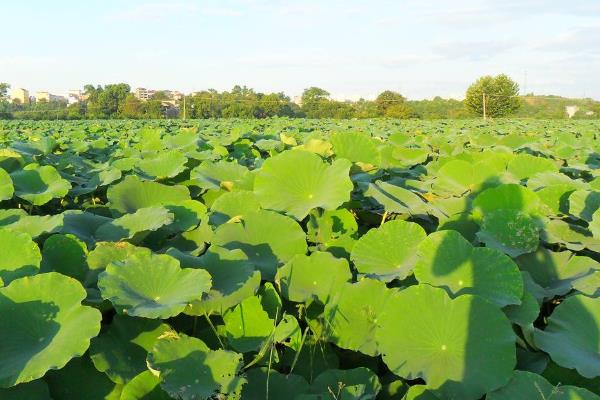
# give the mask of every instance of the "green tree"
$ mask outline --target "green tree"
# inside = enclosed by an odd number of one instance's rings
[[[7,99],[8,90],[10,87],[11,86],[7,83],[0,82],[0,101],[6,101]]]
[[[119,115],[123,118],[136,119],[142,117],[142,103],[133,93],[129,93],[124,100],[120,105]]]
[[[465,104],[468,109],[478,115],[483,115],[484,105],[484,95],[485,101],[486,115],[492,117],[501,117],[509,115],[515,112],[519,109],[520,103],[518,96],[519,90],[519,85],[504,74],[494,76],[483,76],[473,83],[467,90],[465,98]]]
[[[301,97],[301,108],[302,110],[308,118],[323,118],[325,113],[325,109],[330,108],[330,101],[329,99],[330,93],[323,89],[316,87],[309,87],[311,88],[305,89]]]
[[[383,116],[392,117],[401,113],[398,111],[402,109],[396,106],[402,105],[406,102],[406,98],[399,93],[390,90],[386,90],[378,95],[375,101],[379,115]],[[387,115],[389,109],[392,109],[391,115]]]

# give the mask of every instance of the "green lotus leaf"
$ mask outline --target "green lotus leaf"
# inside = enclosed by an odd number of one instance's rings
[[[139,252],[147,252],[149,249],[135,246],[127,242],[98,242],[96,248],[88,253],[87,262],[89,269],[85,286],[95,286],[99,274],[104,271],[111,262],[123,262],[129,258],[132,255]]]
[[[417,260],[416,249],[426,236],[424,229],[416,223],[397,220],[385,222],[382,226],[370,230],[358,240],[352,250],[351,258],[359,274],[389,282],[394,279],[403,279],[410,275]]]
[[[173,398],[160,388],[160,378],[154,375],[153,375],[151,371],[146,370],[135,377],[126,384],[123,387],[121,394],[120,400],[169,400]]]
[[[118,184],[110,186],[107,192],[107,197],[110,203],[110,208],[116,216],[129,213],[133,213],[142,208],[171,204],[175,204],[190,199],[189,190],[184,186],[175,185],[171,186],[165,185],[155,182],[141,180],[136,176],[130,175]]]
[[[89,269],[86,262],[87,253],[87,246],[73,235],[65,235],[57,234],[49,237],[44,243],[42,254],[41,272],[47,272],[54,271],[76,279],[83,283],[85,282]]]
[[[14,189],[11,177],[4,169],[0,168],[0,201],[12,199],[14,193]]]
[[[375,165],[379,165],[380,157],[375,140],[363,133],[355,132],[340,132],[331,136],[330,140],[333,146],[333,150],[337,158],[347,159],[352,162],[358,162]]]
[[[258,296],[251,296],[244,300],[234,308],[226,312],[223,316],[227,338],[229,343],[234,350],[244,353],[254,351],[258,351],[261,345],[272,333],[275,327],[275,321],[271,319],[264,309]]]
[[[54,198],[61,198],[66,196],[71,187],[70,183],[62,178],[57,170],[53,167],[48,165],[42,166],[35,164],[29,164],[22,169],[14,172],[11,175],[14,187],[14,195],[37,206],[42,205],[47,203]]]
[[[444,164],[437,172],[433,187],[434,192],[438,194],[442,194],[460,196],[466,193],[478,190],[485,186],[486,180],[491,179],[490,176],[493,172],[478,163],[474,164],[460,159],[455,159]]]
[[[5,228],[14,232],[25,233],[35,239],[40,236],[47,233],[53,233],[59,231],[63,223],[63,214],[42,216],[34,215],[27,215],[25,211],[21,209],[9,209],[7,210],[0,210],[0,227]]]
[[[495,211],[489,212],[485,215],[480,231],[477,234],[478,239],[489,247],[497,249],[512,257],[516,257],[520,255],[533,252],[538,248],[540,232],[535,220],[523,213],[515,210],[507,209],[503,209]]]
[[[52,400],[47,384],[42,379],[22,384],[6,389],[0,389],[0,398],[4,400],[22,400],[26,399],[45,400]]]
[[[204,293],[208,292],[211,286],[211,279],[209,273],[203,270],[191,269],[181,269],[178,261],[173,257],[166,255],[156,255],[149,251],[132,253],[125,261],[111,262],[99,276],[98,286],[104,299],[111,301],[118,313],[148,318],[169,318],[182,312],[190,302],[199,301]]]
[[[71,400],[75,399],[98,400],[120,400],[123,386],[114,383],[104,374],[95,369],[88,356],[81,357],[72,359],[65,367],[57,371],[49,371],[44,379],[47,381],[53,400]]]
[[[439,400],[439,398],[429,390],[428,391],[427,386],[423,385],[415,385],[410,387],[404,398],[401,400]]]
[[[392,157],[396,160],[400,161],[402,166],[410,166],[422,163],[426,161],[429,155],[429,150],[425,149],[396,146],[392,152]]]
[[[541,247],[537,252],[520,256],[516,260],[521,269],[528,272],[535,282],[543,288],[545,298],[551,298],[557,296],[564,295],[574,288],[584,289],[586,294],[592,295],[597,290],[591,287],[597,282],[600,269],[600,264],[596,261],[588,257],[579,256],[569,251],[555,252]]]
[[[547,215],[563,215],[569,213],[569,206],[568,199],[575,190],[571,185],[565,185],[562,184],[558,185],[553,185],[542,188],[536,192],[542,204],[542,211]]]
[[[600,376],[600,363],[597,356],[600,352],[600,299],[579,295],[573,295],[566,299],[554,309],[548,320],[548,324],[544,330],[536,330],[534,336],[536,345],[551,356],[552,360],[561,366],[575,369],[583,376],[589,378]]]
[[[600,210],[596,210],[592,216],[592,220],[589,224],[589,228],[595,238],[600,240]]]
[[[38,246],[27,233],[20,233],[0,228],[0,279],[7,285],[14,280],[26,276],[35,275],[39,270],[42,257]]]
[[[600,252],[600,237],[594,237],[590,231],[593,228],[593,221],[589,226],[589,230],[579,225],[570,223],[564,220],[554,219],[545,223],[542,233],[542,239],[547,243],[553,244],[557,243],[573,251],[580,251],[587,248],[588,249],[596,252]]]
[[[260,285],[261,275],[248,260],[247,256],[240,249],[230,250],[216,246],[212,246],[200,257],[195,257],[170,249],[167,253],[178,259],[184,268],[198,268],[206,270],[212,276],[212,286],[209,292],[199,301],[194,301],[185,312],[191,315],[210,315],[214,313],[222,315],[225,311],[241,302],[246,298],[254,295]]]
[[[276,400],[285,398],[291,395],[295,396],[303,394],[307,392],[309,388],[309,384],[303,377],[293,374],[284,375],[275,370],[271,370],[264,368],[254,368],[247,371],[246,376],[248,383],[243,387],[242,396],[242,400]]]
[[[18,152],[12,149],[6,148],[2,148],[0,151],[0,167],[9,173],[16,171],[22,168],[25,164],[23,156]]]
[[[257,212],[248,213],[240,223],[229,223],[219,226],[215,232],[212,244],[232,250],[241,249],[247,256],[249,261],[259,269],[264,280],[273,280],[278,266],[288,261],[297,254],[305,254],[307,250],[305,233],[297,222],[290,218],[271,211],[262,210]]]
[[[84,212],[77,210],[67,210],[61,214],[62,218],[62,225],[58,228],[58,233],[75,235],[79,239],[85,242],[89,247],[93,247],[96,243],[94,235],[98,228],[105,223],[111,221],[111,218],[105,216],[94,214],[90,212]]]
[[[323,157],[330,157],[333,153],[332,144],[328,141],[313,137],[308,137],[310,138],[305,139],[303,144],[297,146],[293,148],[293,150],[308,151],[319,155]]]
[[[588,222],[591,222],[593,218],[593,214],[600,208],[600,191],[575,190],[568,198],[569,208],[569,213],[574,216],[578,217]]]
[[[373,199],[378,204],[383,206],[384,210],[390,213],[406,214],[413,215],[428,214],[428,209],[427,205],[423,199],[413,192],[405,188],[381,181],[377,181],[374,183],[369,183],[367,189],[363,191],[365,196]]]
[[[52,272],[18,279],[7,286],[0,289],[0,315],[11,316],[0,319],[0,360],[0,387],[5,388],[40,378],[49,370],[62,368],[72,358],[82,355],[88,348],[90,339],[98,334],[100,327],[101,314],[95,309],[81,305],[81,301],[86,297],[86,292],[77,280]]]
[[[340,287],[334,298],[326,304],[323,316],[328,339],[339,347],[356,351],[373,356],[378,355],[379,352],[375,338],[377,322],[392,291],[387,289],[384,283],[376,280],[366,278],[355,284],[346,283]]]
[[[185,170],[185,166],[187,159],[182,153],[176,150],[171,150],[169,151],[162,151],[153,155],[152,157],[146,157],[138,162],[137,166],[141,173],[154,179],[160,179],[173,177],[179,174]]]
[[[507,209],[521,212],[529,215],[538,213],[540,205],[540,201],[538,197],[534,192],[527,188],[516,184],[506,184],[485,190],[478,195],[473,202],[473,207],[476,211],[476,216],[482,215],[501,209]]]
[[[558,168],[551,159],[533,156],[525,153],[522,153],[515,156],[508,164],[508,171],[520,180],[529,178],[539,173],[548,172],[558,172]]]
[[[152,320],[115,315],[108,329],[99,336],[93,339],[91,343],[89,355],[97,370],[105,373],[113,382],[121,384],[126,383],[142,372],[146,370],[146,358],[158,337],[169,330],[169,326],[157,320]]]
[[[543,371],[542,376],[555,386],[568,385],[575,386],[586,389],[597,395],[600,395],[600,379],[596,378],[590,379],[583,377],[578,374],[576,370],[564,368],[559,366],[550,360]]]
[[[242,364],[242,356],[235,352],[224,350],[211,350],[199,339],[182,335],[173,334],[159,339],[152,350],[148,355],[147,362],[150,369],[160,376],[161,386],[171,397],[183,400],[207,400],[219,395],[237,398],[246,379],[238,375]]]
[[[151,207],[141,208],[131,214],[126,214],[114,220],[101,225],[97,230],[95,234],[96,238],[101,241],[118,241],[132,238],[138,234],[151,231],[155,231],[163,226],[173,223],[174,219],[174,214],[164,207],[157,206]]]
[[[317,243],[326,244],[337,238],[346,235],[351,235],[358,231],[358,225],[354,216],[348,209],[338,209],[329,211],[317,210],[313,210],[309,215],[309,219],[307,225],[307,237],[310,242]]]
[[[295,302],[307,302],[317,299],[325,305],[332,295],[337,292],[342,284],[352,279],[352,274],[348,262],[344,259],[336,258],[332,254],[324,252],[314,252],[308,256],[301,254],[295,256],[282,267],[278,269],[275,280],[280,286],[282,295],[289,300]]]
[[[516,324],[522,327],[528,327],[533,324],[540,314],[540,305],[535,296],[525,290],[521,299],[521,304],[517,305],[511,305],[507,306],[503,309],[506,315],[512,323]]]
[[[339,368],[339,359],[332,345],[324,341],[317,339],[314,336],[308,335],[299,348],[285,347],[284,351],[280,359],[280,366],[291,371],[293,373],[301,376],[310,382],[321,373],[329,369],[335,369]]]
[[[600,397],[584,389],[572,386],[559,385],[555,386],[550,383],[543,377],[534,373],[523,371],[514,371],[513,376],[508,384],[502,388],[487,394],[486,399],[493,400],[546,400],[550,399],[555,400],[600,400]]]
[[[190,179],[202,189],[218,189],[223,188],[229,191],[233,189],[252,190],[252,177],[249,170],[244,166],[236,162],[220,161],[216,162],[208,161],[204,161],[190,172]]]
[[[266,160],[257,174],[254,187],[254,192],[263,208],[282,211],[301,221],[311,210],[318,207],[328,210],[336,209],[343,203],[349,200],[353,185],[349,177],[350,162],[343,160],[337,160],[331,165],[327,164],[318,156],[312,153],[300,151],[287,151]]]
[[[552,172],[542,172],[536,174],[527,180],[527,187],[533,190],[538,190],[545,187],[558,185],[563,186],[569,186],[574,190],[581,189],[585,189],[589,187],[587,183],[577,180],[572,179],[568,176],[562,173]]]
[[[523,294],[523,283],[520,272],[517,266],[509,257],[494,249],[474,247],[456,231],[436,231],[423,240],[416,253],[418,260],[414,270],[415,276],[419,282],[446,289],[452,297],[468,294],[476,294],[501,307],[512,304],[520,304],[520,300]]]
[[[183,232],[195,229],[200,223],[202,219],[206,216],[207,210],[206,206],[202,203],[196,200],[185,200],[179,203],[166,205],[164,207],[173,214],[174,218],[173,222],[167,227],[170,232]]]
[[[233,218],[237,218],[242,217],[248,213],[252,212],[259,211],[261,207],[259,202],[253,192],[242,190],[239,191],[227,192],[217,198],[211,206],[209,220],[212,225],[220,225],[225,223]]]
[[[385,363],[394,374],[410,380],[420,378],[424,379],[430,389],[442,398],[473,400],[478,399],[485,393],[503,386],[509,381],[516,362],[515,349],[515,337],[510,323],[504,314],[494,305],[478,296],[466,295],[451,299],[444,290],[425,285],[416,285],[393,294],[388,300],[378,318],[377,341]]]
[[[363,367],[343,370],[335,369],[330,369],[323,372],[317,376],[310,386],[310,393],[326,395],[328,397],[333,393],[335,397],[343,398],[368,399],[374,399],[381,389],[381,385],[377,376],[374,372],[367,368]],[[350,393],[354,396],[348,397],[343,395],[339,396],[338,393],[350,388]]]

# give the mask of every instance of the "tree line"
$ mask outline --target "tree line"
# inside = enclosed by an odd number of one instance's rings
[[[60,102],[37,102],[29,104],[10,103],[8,99],[8,85],[0,83],[0,118],[31,119],[116,119],[209,118],[260,118],[281,117],[304,118],[387,118],[455,119],[482,116],[484,111],[488,117],[521,116],[544,118],[565,118],[564,105],[568,105],[571,99],[564,99],[564,104],[553,100],[561,99],[550,96],[532,101],[526,96],[519,96],[519,85],[504,74],[496,76],[483,76],[468,87],[463,101],[438,97],[431,100],[408,100],[399,93],[387,90],[379,94],[374,100],[342,101],[332,99],[329,92],[321,88],[311,87],[305,90],[297,104],[283,93],[261,93],[245,86],[236,85],[232,90],[220,92],[212,89],[194,93],[174,102],[165,92],[156,92],[146,101],[139,100],[132,92],[129,84],[88,85],[84,86],[84,101],[68,105]],[[583,103],[578,116],[600,116],[600,103],[589,100]]]

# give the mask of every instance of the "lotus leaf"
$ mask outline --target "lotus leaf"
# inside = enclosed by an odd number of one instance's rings
[[[99,336],[92,340],[90,348],[90,357],[97,371],[104,372],[114,382],[120,384],[126,383],[142,372],[146,370],[146,355],[152,348],[159,336],[168,331],[169,327],[158,320],[152,320],[115,315],[108,329]]]
[[[398,220],[385,222],[382,226],[370,230],[358,240],[351,253],[351,258],[359,274],[385,281],[396,279],[403,279],[409,275],[418,259],[415,250],[427,235],[424,230],[419,224]]]
[[[356,283],[346,283],[342,285],[334,298],[326,304],[323,316],[328,339],[340,347],[356,351],[373,356],[380,354],[375,338],[377,322],[391,295],[392,291],[386,288],[385,283],[375,280],[366,278]]]
[[[234,308],[226,312],[223,316],[228,342],[234,350],[244,353],[254,351],[258,351],[263,341],[269,337],[273,332],[275,328],[275,321],[271,319],[264,309],[258,296],[251,296],[244,300]]]
[[[418,260],[414,269],[415,276],[419,282],[445,288],[452,297],[464,294],[476,294],[501,307],[512,304],[520,304],[520,300],[523,294],[523,283],[520,272],[517,266],[509,257],[494,249],[474,247],[457,232],[450,230],[431,233],[418,248]]]
[[[539,247],[539,239],[540,233],[539,228],[535,220],[523,213],[512,209],[502,209],[500,210],[488,212],[485,216],[480,230],[477,234],[478,239],[489,247],[497,249],[512,257],[516,257],[523,254],[534,252]]]
[[[57,170],[51,166],[41,166],[37,164],[29,164],[22,169],[14,172],[11,175],[14,187],[14,195],[37,206],[42,205],[47,203],[54,198],[61,198],[66,196],[71,187],[70,183],[62,178]]]
[[[344,259],[336,258],[332,254],[324,252],[314,252],[308,256],[301,254],[295,256],[277,271],[276,280],[281,288],[282,295],[289,300],[295,302],[308,302],[316,299],[326,304],[333,294],[339,290],[342,284],[352,279],[352,274],[348,262]]]
[[[274,212],[261,210],[257,212],[248,213],[241,222],[224,224],[218,227],[213,238],[213,244],[232,250],[241,249],[246,255],[249,261],[259,269],[263,279],[272,280],[278,267],[288,261],[297,254],[305,254],[307,250],[305,234],[298,223],[292,219]]]
[[[173,257],[166,255],[156,255],[149,251],[131,254],[125,261],[111,262],[99,276],[98,285],[103,298],[111,301],[118,313],[148,318],[167,318],[180,314],[192,301],[199,301],[204,293],[208,292],[211,286],[211,279],[209,273],[203,270],[191,269],[181,269],[178,261]]]
[[[309,388],[309,384],[303,377],[293,374],[284,375],[274,370],[270,370],[267,368],[254,368],[247,371],[246,376],[248,383],[243,387],[242,396],[242,400],[276,400],[286,398],[292,396],[297,396],[306,393]]]
[[[377,342],[385,363],[393,373],[409,380],[423,378],[429,388],[441,397],[469,400],[479,399],[484,393],[504,386],[509,380],[516,362],[515,349],[515,337],[508,319],[496,306],[478,296],[466,295],[451,299],[444,290],[425,285],[416,285],[393,294],[381,308],[376,333]]]
[[[36,274],[39,270],[42,256],[37,245],[27,233],[20,233],[0,228],[0,278],[6,286],[13,280],[19,278]]]
[[[197,167],[192,170],[189,177],[200,187],[204,189],[218,189],[222,188],[228,191],[236,189],[252,190],[252,178],[249,170],[242,165],[235,162],[221,161],[216,162],[208,161],[204,161]]]
[[[535,330],[535,342],[538,347],[548,353],[558,365],[568,368],[574,368],[583,376],[589,378],[600,376],[600,364],[598,355],[600,351],[600,299],[579,295],[574,295],[569,297],[556,307],[550,316],[545,330]]]
[[[152,350],[148,355],[147,361],[149,368],[159,376],[162,388],[172,397],[183,400],[207,400],[218,394],[235,397],[239,394],[246,379],[238,376],[242,363],[242,356],[235,352],[224,350],[211,350],[198,338],[172,334],[159,339]]]
[[[4,169],[0,168],[0,201],[7,200],[12,198],[14,193],[14,189],[11,177]]]
[[[88,348],[90,339],[98,334],[100,327],[101,314],[95,309],[81,305],[81,301],[86,297],[86,293],[80,283],[73,279],[54,272],[16,279],[7,286],[0,288],[0,314],[11,318],[0,318],[0,360],[0,387],[5,388],[42,377],[49,369],[60,369],[73,357],[81,356]]]
[[[138,234],[151,231],[155,231],[163,226],[173,223],[174,219],[174,214],[164,207],[148,207],[141,208],[131,214],[126,214],[114,220],[101,225],[97,230],[95,235],[98,240],[103,241],[118,241],[132,238]]]
[[[119,400],[170,400],[173,398],[160,388],[160,378],[153,375],[151,371],[144,371],[132,379],[124,386]]]
[[[356,132],[340,132],[331,136],[331,142],[333,146],[333,150],[337,158],[341,158],[346,159],[352,162],[361,162],[361,163],[377,165],[380,161],[380,157],[375,140],[372,138],[362,133]]]
[[[546,400],[550,399],[555,400],[600,400],[600,397],[584,389],[571,386],[560,385],[554,386],[541,376],[530,372],[522,371],[515,371],[509,383],[504,387],[488,394],[486,399],[493,400]]]
[[[319,207],[326,210],[332,210],[337,208],[344,202],[349,200],[353,185],[349,177],[350,163],[346,160],[340,159],[330,165],[322,161],[320,157],[312,153],[300,151],[287,151],[266,160],[256,176],[254,188],[254,192],[263,208],[282,211],[300,220],[304,219],[313,208]]]
[[[107,194],[111,209],[117,216],[128,213],[132,213],[142,208],[172,204],[176,204],[182,201],[190,199],[189,190],[184,186],[175,185],[171,186],[149,181],[142,181],[137,176],[130,175],[118,184],[109,187]]]

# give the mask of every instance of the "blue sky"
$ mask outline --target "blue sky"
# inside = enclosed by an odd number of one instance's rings
[[[61,93],[91,83],[127,82],[133,87],[181,90],[187,92],[209,88],[224,90],[239,82],[261,91],[284,91],[293,97],[312,85],[325,88],[336,98],[373,97],[384,89],[396,90],[412,99],[436,96],[462,98],[467,85],[480,75],[506,73],[535,93],[600,98],[600,0],[551,1],[547,0],[373,0],[365,1],[343,0],[153,0],[129,0],[43,1],[3,1],[0,8],[5,39],[0,47],[0,80],[17,87]]]

